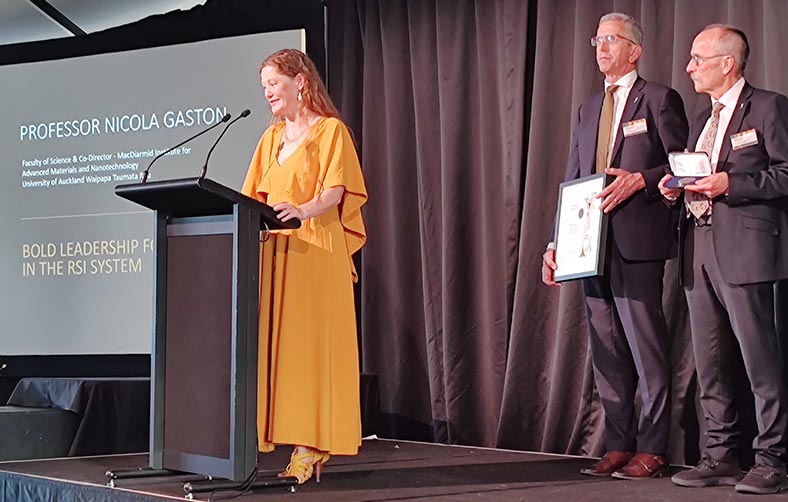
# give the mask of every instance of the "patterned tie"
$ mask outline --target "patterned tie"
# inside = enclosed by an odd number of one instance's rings
[[[606,91],[600,115],[596,156],[596,173],[603,173],[608,164],[608,160],[614,113],[614,97],[613,95],[619,86],[615,85],[610,85]]]
[[[721,102],[715,102],[713,106],[712,113],[707,131],[699,145],[698,151],[706,152],[711,160],[715,140],[719,127],[720,117],[720,113],[724,106]],[[685,191],[685,202],[690,213],[698,220],[710,212],[711,208],[711,200],[706,196],[695,192]]]

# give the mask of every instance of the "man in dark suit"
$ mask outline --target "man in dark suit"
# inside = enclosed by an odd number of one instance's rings
[[[695,37],[687,67],[697,93],[709,94],[711,101],[692,123],[689,147],[709,154],[713,174],[687,187],[683,198],[680,235],[682,259],[681,276],[688,302],[695,360],[706,429],[703,457],[695,468],[673,475],[672,482],[682,486],[734,485],[740,493],[774,493],[786,488],[785,439],[787,421],[782,366],[774,318],[774,281],[788,277],[788,100],[785,96],[749,86],[743,76],[749,50],[745,33],[728,25],[710,25]],[[753,443],[757,463],[743,479],[734,454],[738,436],[737,413],[733,400],[733,385],[726,367],[734,351],[740,351],[754,394],[759,432]],[[660,181],[660,189],[667,200],[676,201],[681,191],[665,187],[670,175]]]
[[[580,471],[588,475],[638,479],[664,475],[668,467],[665,457],[670,424],[670,397],[669,338],[662,307],[664,262],[676,252],[671,233],[675,214],[662,201],[658,183],[667,170],[668,152],[685,149],[688,129],[682,101],[676,90],[640,79],[636,70],[641,53],[642,30],[634,19],[624,14],[612,13],[601,17],[596,36],[591,39],[600,71],[605,75],[605,91],[592,97],[580,107],[567,166],[566,180],[588,176],[598,172],[606,172],[613,180],[599,195],[602,210],[610,217],[604,276],[583,280],[595,382],[605,414],[605,455],[593,467]],[[542,277],[544,284],[554,286],[555,250],[552,242],[543,256]],[[641,415],[637,417],[634,400],[637,389],[642,397]]]

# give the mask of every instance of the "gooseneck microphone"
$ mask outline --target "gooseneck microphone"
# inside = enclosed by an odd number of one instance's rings
[[[246,109],[241,112],[239,116],[227,124],[223,130],[217,138],[210,149],[207,155],[203,166],[202,167],[199,179],[204,179],[207,173],[208,161],[213,151],[228,129],[232,125],[237,121],[250,115],[251,113],[250,109]]]
[[[148,166],[143,173],[141,183],[145,183],[147,181],[151,167],[155,161],[168,153],[190,141],[208,132],[221,124],[230,120],[231,114],[227,113],[218,122],[192,136],[172,147],[162,152],[151,160]]]

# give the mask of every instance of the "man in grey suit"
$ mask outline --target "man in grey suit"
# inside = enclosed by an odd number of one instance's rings
[[[689,147],[709,154],[713,174],[687,187],[683,197],[680,235],[682,259],[681,273],[689,308],[692,339],[706,429],[703,457],[695,468],[673,475],[673,483],[682,486],[734,485],[739,493],[776,493],[787,487],[784,459],[787,419],[782,366],[774,318],[774,281],[788,277],[788,99],[783,95],[751,87],[743,77],[749,51],[746,34],[729,25],[711,25],[695,36],[687,69],[697,92],[710,95],[710,102],[691,124]],[[740,351],[755,399],[758,433],[753,443],[757,463],[743,479],[734,452],[738,438],[737,413],[733,400],[733,385],[726,367],[733,351]],[[660,180],[660,192],[671,202],[679,200],[680,190],[666,188],[670,175]]]
[[[602,17],[590,45],[595,46],[598,68],[605,76],[604,91],[593,96],[579,107],[565,179],[569,180],[604,172],[614,179],[599,195],[602,208],[610,217],[604,275],[583,280],[595,382],[605,414],[605,454],[598,463],[580,472],[587,475],[639,479],[664,475],[669,465],[665,457],[670,425],[670,341],[662,307],[663,276],[666,260],[675,254],[675,243],[672,237],[675,213],[662,202],[658,183],[666,171],[669,151],[685,149],[688,129],[681,98],[675,90],[643,79],[637,75],[637,64],[642,52],[642,29],[632,17],[616,12]],[[542,281],[554,287],[555,248],[549,245],[543,256]],[[634,398],[638,390],[642,399],[641,414],[637,416]]]

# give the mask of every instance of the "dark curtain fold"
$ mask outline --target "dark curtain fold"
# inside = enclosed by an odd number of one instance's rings
[[[599,454],[602,448],[601,411],[592,378],[581,288],[575,282],[554,290],[540,284],[541,255],[551,235],[558,185],[562,181],[576,107],[603,86],[589,42],[601,15],[614,10],[631,14],[643,24],[645,43],[639,71],[645,78],[673,86],[682,94],[689,114],[708,97],[697,97],[684,70],[694,35],[706,24],[726,21],[742,28],[749,34],[752,51],[746,75],[752,84],[788,94],[788,66],[783,57],[788,3],[778,0],[460,0],[328,0],[330,89],[358,141],[370,199],[365,214],[370,240],[362,252],[360,300],[363,370],[379,376],[381,415],[377,430],[381,436],[576,454]],[[697,456],[698,431],[694,380],[685,299],[676,282],[676,262],[670,261],[666,272],[664,304],[672,337],[673,391],[670,457],[673,462],[693,461]]]
[[[363,364],[365,372],[391,376],[381,378],[382,424],[391,434],[461,443],[494,444],[506,362],[521,207],[524,60],[527,2],[458,2],[449,1],[361,2],[338,4],[344,15],[331,14],[344,24],[344,36],[363,41],[363,54],[352,80],[363,79],[364,87],[354,98],[363,102],[361,121],[350,125],[363,134],[362,162],[372,203],[366,209],[369,237],[362,259],[362,308]],[[340,92],[341,106],[357,118],[353,96]],[[359,36],[348,35],[348,21],[359,19]],[[345,81],[330,85],[345,89]]]

